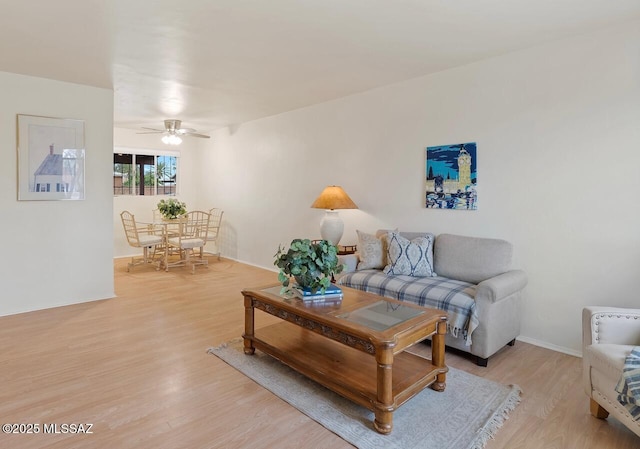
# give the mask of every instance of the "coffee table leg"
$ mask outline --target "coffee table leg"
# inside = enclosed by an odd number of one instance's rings
[[[252,303],[252,299],[249,295],[244,297],[245,316],[245,331],[243,335],[244,343],[244,354],[251,355],[255,353],[255,349],[253,345],[254,327],[254,309]]]
[[[388,434],[392,431],[393,423],[393,410],[392,372],[393,356],[391,349],[380,348],[376,348],[377,376],[377,404],[375,412],[374,427],[379,433]]]
[[[432,363],[437,367],[445,368],[445,345],[446,321],[441,321],[436,324],[437,331],[432,338]],[[432,389],[436,391],[444,391],[446,384],[446,373],[438,373],[436,380],[431,386]]]

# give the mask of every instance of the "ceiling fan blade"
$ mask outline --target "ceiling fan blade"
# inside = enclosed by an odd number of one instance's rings
[[[184,134],[187,136],[189,136],[203,138],[210,138],[210,136],[193,132],[189,132]]]
[[[195,129],[191,128],[181,128],[181,120],[173,119],[164,120],[165,129],[161,129],[145,127],[140,127],[143,129],[148,131],[140,132],[136,134],[164,134],[176,136],[191,136],[201,138],[210,138],[210,136],[203,134],[198,133]]]

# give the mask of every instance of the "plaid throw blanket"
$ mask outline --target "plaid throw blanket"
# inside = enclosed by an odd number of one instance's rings
[[[640,420],[640,347],[634,347],[629,355],[626,357],[622,376],[615,389],[619,393],[618,400],[622,405],[626,407],[633,419],[637,421]]]
[[[447,327],[448,332],[455,337],[462,336],[467,346],[471,345],[471,334],[479,323],[476,311],[475,297],[476,285],[443,277],[416,277],[401,275],[388,276],[384,274],[379,270],[359,270],[345,275],[338,280],[338,284],[402,301],[408,301],[422,306],[439,309],[447,312],[449,316]]]

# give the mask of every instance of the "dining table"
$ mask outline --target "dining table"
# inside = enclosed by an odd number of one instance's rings
[[[156,219],[151,223],[155,233],[160,233],[163,238],[162,248],[164,253],[161,266],[166,269],[169,263],[169,257],[172,255],[178,254],[182,257],[180,250],[176,249],[170,250],[168,243],[168,239],[170,238],[179,236],[182,231],[182,225],[184,222],[184,217],[180,217],[173,219],[168,219],[164,218]]]

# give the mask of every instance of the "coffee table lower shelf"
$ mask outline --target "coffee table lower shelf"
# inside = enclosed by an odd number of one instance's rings
[[[290,323],[282,322],[258,329],[252,337],[243,336],[252,341],[253,347],[279,360],[309,378],[350,400],[372,411],[392,412],[423,389],[436,381],[438,374],[448,371],[432,364],[431,360],[405,351],[394,354],[392,369],[392,404],[383,405],[378,402],[378,385],[376,360],[372,355],[347,346]]]

